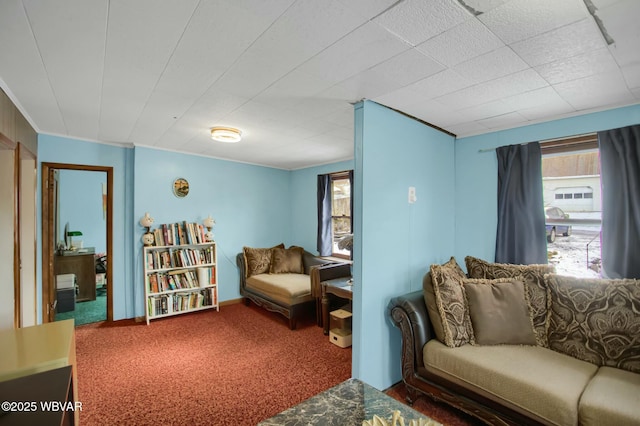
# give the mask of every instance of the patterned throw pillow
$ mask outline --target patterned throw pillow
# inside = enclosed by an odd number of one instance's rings
[[[548,309],[547,291],[544,279],[544,275],[548,273],[555,273],[555,268],[551,265],[538,264],[530,265],[523,265],[492,263],[470,256],[466,256],[465,261],[469,278],[479,278],[490,279],[523,277],[531,312],[533,319],[534,329],[536,336],[536,340],[539,346],[548,347],[546,328],[546,324]]]
[[[614,367],[640,373],[640,281],[631,279],[597,279],[579,278],[548,274],[545,278],[549,291],[550,307],[548,327],[549,347],[554,350],[597,365]]]
[[[272,258],[272,249],[277,248],[284,248],[284,244],[283,243],[271,248],[256,248],[244,247],[243,251],[245,263],[245,272],[246,278],[249,278],[250,276],[269,272]]]
[[[450,347],[457,347],[469,343],[473,343],[473,333],[465,298],[462,283],[466,276],[453,257],[448,262],[443,265],[430,265],[430,271],[436,304],[442,326],[443,343]]]
[[[287,249],[276,247],[272,249],[272,258],[269,273],[273,274],[284,273],[294,273],[301,274],[304,272],[303,259],[302,255],[305,250],[301,247],[293,246]]]

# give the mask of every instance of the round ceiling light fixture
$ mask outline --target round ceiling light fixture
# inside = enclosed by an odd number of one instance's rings
[[[228,143],[235,143],[240,141],[242,136],[242,132],[238,129],[230,127],[219,126],[211,128],[211,138],[216,141]]]

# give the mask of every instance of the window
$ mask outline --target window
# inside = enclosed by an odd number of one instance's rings
[[[599,277],[601,253],[600,242],[601,202],[600,168],[597,138],[595,134],[578,137],[541,143],[542,159],[543,193],[546,218],[547,247],[549,263],[554,265],[558,273],[581,277]]]
[[[333,256],[351,258],[352,236],[352,225],[351,186],[349,172],[335,173],[331,175],[331,196],[332,204],[331,208],[332,216],[331,220],[332,224],[333,244]]]

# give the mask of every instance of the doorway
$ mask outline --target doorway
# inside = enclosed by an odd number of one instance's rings
[[[87,311],[106,308],[105,316],[107,321],[113,321],[112,267],[113,237],[113,167],[108,167],[55,163],[42,163],[42,272],[43,322],[53,322],[56,318],[56,311],[61,312],[60,317],[74,316],[76,306],[84,308],[76,313],[85,315]],[[85,224],[83,230],[73,228],[81,225],[82,216],[77,216],[73,219],[61,209],[59,196],[57,176],[68,172],[99,172],[95,176],[105,176],[103,190],[99,185],[95,189],[96,193],[102,201],[98,207],[102,209],[106,232],[106,241],[96,243],[88,236],[94,231]],[[67,284],[67,288],[57,289],[56,280],[57,275]],[[95,304],[98,300],[102,304],[102,308]],[[96,315],[89,313],[87,318]],[[82,198],[80,193],[77,198]],[[101,247],[106,247],[104,252]]]

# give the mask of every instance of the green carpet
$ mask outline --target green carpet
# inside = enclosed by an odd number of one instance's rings
[[[106,319],[106,295],[103,291],[99,293],[94,301],[88,301],[80,302],[75,304],[75,310],[62,313],[56,313],[55,320],[75,319],[75,326],[107,320]]]

